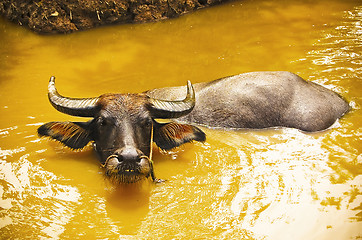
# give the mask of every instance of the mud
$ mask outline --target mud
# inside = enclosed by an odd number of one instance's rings
[[[141,23],[157,21],[165,19],[177,17],[184,14],[213,5],[220,4],[229,0],[132,0],[116,0],[112,1],[92,0],[29,0],[25,1],[21,0],[3,0],[0,4],[0,14],[7,19],[20,25],[25,26],[38,33],[69,33],[80,30],[84,30],[104,25],[131,23]]]

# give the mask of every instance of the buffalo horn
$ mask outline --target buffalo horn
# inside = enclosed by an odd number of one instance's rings
[[[195,105],[195,92],[193,87],[190,81],[188,81],[187,84],[187,93],[186,97],[182,100],[176,101],[170,101],[151,98],[150,97],[149,101],[151,104],[151,112],[154,118],[177,118],[186,115],[191,112]]]
[[[48,97],[50,102],[54,108],[63,113],[70,115],[82,117],[93,117],[97,109],[97,104],[98,98],[70,98],[62,96],[59,94],[55,86],[55,78],[56,77],[52,76],[49,81],[48,90]]]

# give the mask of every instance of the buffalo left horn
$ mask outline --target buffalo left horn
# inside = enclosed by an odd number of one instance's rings
[[[151,98],[149,98],[149,102],[151,103],[151,109],[150,109],[153,117],[156,118],[177,118],[186,115],[192,111],[195,105],[195,92],[193,87],[190,81],[188,81],[187,84],[187,92],[186,96],[183,100],[175,101],[170,101]]]
[[[55,86],[55,78],[56,77],[52,76],[49,81],[48,90],[48,97],[50,102],[54,108],[63,113],[70,115],[82,117],[93,117],[98,109],[97,104],[98,98],[70,98],[62,96],[59,94]]]

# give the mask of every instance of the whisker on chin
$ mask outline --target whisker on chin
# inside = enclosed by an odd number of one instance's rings
[[[111,155],[107,157],[105,162],[102,166],[105,170],[105,175],[112,183],[116,184],[120,184],[135,183],[148,178],[149,176],[153,176],[153,166],[152,161],[149,157],[145,155],[141,155],[139,158],[140,160],[145,159],[148,165],[145,169],[150,169],[145,171],[142,166],[138,166],[136,162],[118,163],[110,163],[111,159],[115,158],[119,159],[117,155]]]

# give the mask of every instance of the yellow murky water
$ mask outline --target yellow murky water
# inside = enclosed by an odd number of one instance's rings
[[[211,8],[175,19],[151,24],[114,26],[68,35],[40,36],[0,19],[0,239],[41,239],[45,238],[76,239],[306,239],[357,239],[362,237],[362,110],[362,1],[331,0],[303,1],[299,0],[259,1],[245,0]],[[116,189],[104,180],[100,166],[91,148],[81,152],[72,152],[53,142],[36,137],[36,128],[44,122],[59,120],[80,120],[55,111],[47,101],[47,82],[51,75],[57,76],[57,87],[62,94],[75,97],[94,97],[106,92],[138,92],[157,87],[183,85],[188,79],[195,83],[255,70],[287,70],[337,91],[352,103],[353,110],[329,130],[314,134],[305,134],[293,129],[233,132],[204,129],[208,138],[206,143],[188,144],[169,153],[161,153],[154,148],[155,173],[159,178],[169,179],[166,183],[158,185],[146,182],[142,185]]]

